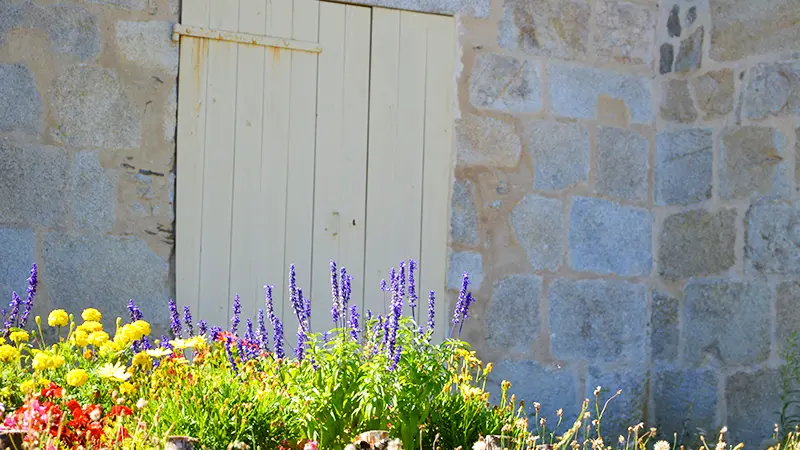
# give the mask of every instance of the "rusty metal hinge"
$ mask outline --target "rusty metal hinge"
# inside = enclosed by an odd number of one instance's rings
[[[186,26],[176,23],[173,28],[172,41],[179,41],[181,36],[186,36],[234,42],[267,47],[273,47],[285,49],[315,53],[319,53],[323,50],[319,43],[268,36],[208,29],[200,27],[190,26]]]

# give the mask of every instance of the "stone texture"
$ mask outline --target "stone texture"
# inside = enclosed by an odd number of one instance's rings
[[[595,118],[598,100],[601,95],[623,100],[629,110],[632,123],[648,123],[652,121],[652,107],[651,84],[649,79],[633,75],[628,75],[601,69],[554,64],[549,67],[548,77],[549,79],[550,105],[554,114],[562,116],[581,118]]]
[[[85,228],[103,231],[110,231],[116,219],[117,187],[117,177],[115,171],[110,169],[105,169],[101,166],[96,152],[79,152],[74,155],[72,167],[72,196],[73,214],[76,228],[81,229]]]
[[[712,177],[713,150],[712,131],[708,129],[678,129],[659,133],[656,137],[655,176],[655,200],[658,205],[686,205],[710,199],[712,192]]]
[[[686,19],[687,25],[690,25],[694,23],[697,18],[697,7],[695,6],[691,6],[688,10],[686,14]]]
[[[596,7],[596,28],[594,38],[594,46],[598,57],[623,63],[632,64],[651,64],[655,38],[656,14],[653,7],[632,3],[625,0],[599,0]]]
[[[796,162],[800,160],[800,128],[795,129],[795,172],[794,170],[795,184],[800,186],[800,163]]]
[[[700,26],[690,35],[681,42],[675,61],[675,72],[680,73],[693,71],[701,68],[702,62],[702,58],[704,34],[704,27]]]
[[[798,299],[800,299],[800,281],[789,281],[779,284],[777,291],[776,313],[777,320],[775,341],[777,349],[781,351],[785,348],[787,341],[794,332],[800,332],[800,308],[798,308]]]
[[[654,409],[656,413],[656,424],[660,437],[672,440],[676,432],[679,443],[695,437],[697,428],[711,431],[716,428],[715,416],[717,405],[717,380],[714,372],[700,369],[679,370],[671,369],[667,369],[654,372],[653,390]]]
[[[100,31],[95,17],[81,7],[62,3],[44,6],[28,3],[24,7],[24,13],[18,26],[45,30],[51,47],[56,53],[85,61],[93,60],[100,54],[101,46]]]
[[[550,337],[553,356],[562,360],[587,360],[596,362],[635,361],[643,361],[645,354],[645,347],[640,343],[646,340],[647,307],[646,288],[642,285],[613,280],[588,280],[578,281],[563,279],[556,279],[551,284],[548,292]]]
[[[674,59],[674,49],[673,45],[668,43],[663,43],[659,48],[660,59],[659,62],[659,73],[663,75],[672,71],[672,67]]]
[[[732,69],[723,69],[718,71],[714,71],[706,73],[699,77],[692,80],[692,87],[700,109],[706,113],[704,119],[709,120],[719,117],[723,117],[732,111],[735,93],[734,76]]]
[[[116,23],[116,43],[120,58],[139,66],[146,70],[167,73],[173,75],[177,74],[178,64],[178,45],[171,40],[172,26],[171,22],[153,21],[121,21]]]
[[[76,313],[87,307],[102,309],[106,328],[113,329],[115,317],[127,317],[127,300],[132,298],[143,311],[153,311],[148,319],[156,330],[167,328],[169,315],[154,313],[158,311],[165,311],[168,293],[169,264],[150,249],[144,241],[136,238],[108,236],[96,234],[86,235],[76,235],[65,233],[51,232],[45,234],[42,255],[45,266],[48,286],[55,287],[48,290],[52,305]]]
[[[144,10],[147,5],[147,0],[87,0],[91,3],[94,3],[119,7],[127,9],[136,10]]]
[[[484,276],[483,272],[482,257],[480,253],[464,251],[466,252],[451,252],[448,268],[447,285],[447,289],[458,290],[461,288],[464,271],[468,273],[470,281],[470,290],[476,292],[479,290]]]
[[[646,389],[648,376],[646,370],[639,370],[623,372],[610,372],[597,367],[589,367],[587,377],[585,396],[594,402],[594,391],[597,386],[602,387],[599,396],[602,410],[602,404],[621,390],[621,394],[609,402],[602,419],[601,423],[603,434],[609,436],[627,435],[627,431],[631,424],[636,424],[644,420],[646,413],[648,393]]]
[[[600,273],[611,273],[623,276],[649,275],[651,269],[652,261],[651,247],[652,221],[651,215],[643,209],[624,206],[605,200],[575,196],[570,214],[568,235],[569,263],[572,268],[578,271],[588,271]]]
[[[752,373],[737,373],[728,377],[726,383],[727,423],[729,430],[729,442],[743,442],[746,448],[766,448],[762,446],[771,433],[772,428],[778,420],[778,411],[782,405],[781,398],[782,386],[780,374],[777,370],[769,369],[762,369]]]
[[[669,121],[683,123],[690,123],[695,121],[697,117],[697,112],[694,106],[689,90],[687,80],[679,80],[671,79],[663,81],[662,88],[663,91],[660,112],[661,117]]]
[[[672,6],[669,14],[666,25],[669,37],[678,37],[681,35],[682,29],[680,22],[680,6],[676,4]]]
[[[645,137],[634,131],[608,127],[598,127],[596,134],[596,179],[595,191],[599,194],[631,201],[646,201],[648,197],[649,161],[649,142]]]
[[[585,55],[588,49],[591,8],[589,0],[509,0],[504,3],[504,14],[499,27],[499,45],[504,48],[518,49],[530,54],[566,59],[578,59]]]
[[[745,257],[746,269],[766,274],[788,274],[795,275],[800,274],[800,252],[796,249],[800,243],[800,208],[791,203],[774,200],[759,202],[751,206],[746,215],[745,222]]]
[[[0,132],[6,132],[17,131],[27,133],[34,136],[39,134],[43,127],[42,116],[43,112],[42,99],[37,89],[34,75],[26,66],[19,64],[0,64]]]
[[[21,143],[8,138],[0,138],[0,202],[0,223],[26,224],[46,227],[64,225],[66,221],[66,195],[68,191],[67,180],[69,157],[64,149],[36,144]]]
[[[660,292],[655,292],[651,293],[652,301],[651,324],[652,329],[650,341],[653,361],[672,361],[676,360],[678,356],[679,338],[679,303],[678,299]]]
[[[484,315],[484,324],[486,332],[486,342],[488,346],[496,351],[518,353],[524,354],[530,352],[540,330],[540,299],[542,284],[542,279],[534,275],[513,275],[504,278],[495,283],[493,290]]]
[[[455,128],[457,143],[457,156],[459,165],[468,166],[513,167],[518,164],[522,150],[520,139],[512,124],[490,117],[465,114],[456,124]]]
[[[557,422],[556,409],[564,408],[564,423],[573,423],[580,411],[581,394],[578,390],[578,376],[569,368],[546,366],[534,361],[500,360],[495,363],[493,372],[488,376],[486,390],[491,393],[490,400],[491,404],[499,404],[501,397],[501,383],[505,380],[512,382],[508,395],[516,395],[517,402],[524,400],[532,426],[535,415],[533,403],[537,402],[541,404],[540,416],[547,418],[548,428]]]
[[[24,299],[27,287],[27,281],[30,271],[31,265],[36,262],[36,235],[32,230],[21,228],[0,228],[0,266],[0,303],[4,308],[8,304],[12,290],[16,292]]]
[[[681,279],[722,273],[735,265],[735,250],[736,232],[735,227],[736,211],[732,209],[724,209],[714,213],[703,210],[693,210],[672,215],[664,220],[659,238],[659,274],[668,279]]]
[[[517,241],[526,252],[529,261],[534,270],[545,270],[556,271],[562,263],[563,246],[564,218],[562,201],[529,194],[525,197],[515,206],[510,215],[510,221]]]
[[[800,50],[800,11],[795,0],[765,0],[754,2],[747,0],[710,0],[711,21],[712,26],[710,53],[711,58],[720,61],[730,61],[739,60],[751,55],[758,55],[777,51]]]
[[[141,138],[141,113],[126,94],[116,74],[112,70],[88,65],[78,65],[67,68],[53,83],[52,101],[59,118],[60,138],[69,145],[84,147],[102,147],[111,149],[134,148],[139,146]]]
[[[721,144],[721,191],[723,198],[745,198],[755,194],[769,194],[775,192],[781,193],[785,188],[784,165],[783,161],[786,148],[786,137],[777,130],[771,128],[755,126],[732,126],[722,131]]]
[[[532,160],[534,175],[534,188],[538,190],[554,191],[566,188],[581,182],[587,181],[589,173],[589,133],[581,124],[537,121],[525,121],[524,126],[524,139]]]
[[[170,143],[174,143],[175,141],[177,129],[177,83],[173,88],[167,100],[165,110],[166,110],[163,123],[163,128],[165,140]]]
[[[479,245],[478,226],[478,217],[474,198],[475,192],[473,184],[468,180],[454,182],[451,203],[451,229],[450,227],[451,238],[454,243],[465,245]]]
[[[800,61],[792,61],[768,64],[764,63],[756,65],[752,70],[744,98],[744,113],[747,118],[755,120],[766,118],[771,115],[776,116],[783,116],[800,112]]]
[[[503,112],[534,112],[542,109],[542,101],[540,89],[540,66],[537,62],[518,59],[510,56],[488,53],[478,55],[475,61],[470,76],[469,91],[470,101],[475,107],[490,109]]]
[[[683,356],[689,364],[698,364],[706,357],[710,357],[725,365],[744,365],[762,362],[768,358],[770,351],[770,338],[771,306],[774,295],[768,285],[758,282],[699,281],[690,283],[685,287],[683,325],[684,335]]]

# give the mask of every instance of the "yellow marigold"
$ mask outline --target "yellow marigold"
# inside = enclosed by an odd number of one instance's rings
[[[65,362],[65,360],[63,356],[59,355],[53,355],[53,356],[49,358],[48,365],[49,369],[50,368],[56,369],[62,366]]]
[[[17,330],[19,331],[14,331],[10,333],[10,338],[14,343],[19,344],[23,342],[27,342],[30,338],[29,333],[23,330]]]
[[[33,392],[35,388],[35,384],[34,380],[30,379],[32,380],[27,380],[23,382],[19,385],[21,391],[26,394]]]
[[[79,369],[72,369],[66,376],[66,381],[70,386],[79,387],[86,383],[88,380],[88,375],[85,370]]]
[[[137,320],[131,324],[131,327],[137,331],[140,335],[139,340],[143,336],[148,336],[151,332],[151,328],[149,323],[143,320]]]
[[[93,308],[87,308],[82,312],[81,316],[84,321],[92,321],[99,322],[102,318],[102,314],[97,309]]]
[[[40,371],[49,368],[51,356],[45,352],[39,352],[35,354],[35,355],[32,361],[32,368],[36,371]]]
[[[133,357],[132,364],[135,366],[148,367],[148,368],[152,366],[152,359],[145,351],[138,353]]]
[[[73,335],[73,339],[76,345],[81,348],[86,347],[89,343],[89,336],[86,331],[82,330],[77,330]]]
[[[109,341],[109,336],[106,332],[102,331],[96,331],[89,334],[88,339],[90,344],[97,346],[101,346]]]
[[[126,395],[130,394],[136,391],[136,389],[134,385],[128,382],[124,382],[120,384],[120,392],[125,395]]]
[[[49,386],[51,382],[49,379],[43,378],[38,381],[38,384],[44,387],[45,387]]]
[[[5,344],[0,345],[0,361],[5,362],[12,362],[17,360],[19,356],[19,351],[15,347]]]
[[[59,327],[66,326],[69,321],[69,317],[67,313],[62,309],[58,309],[51,312],[48,317],[48,325],[52,327]]]
[[[82,330],[89,334],[99,331],[103,330],[102,324],[97,321],[86,321],[77,328],[80,330]]]

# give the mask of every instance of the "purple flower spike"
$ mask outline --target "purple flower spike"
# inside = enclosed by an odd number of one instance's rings
[[[234,372],[238,371],[235,359],[231,348],[232,342],[232,337],[226,335],[225,342],[225,347],[226,355],[231,365]]]
[[[20,321],[20,327],[23,328],[26,326],[27,320],[30,314],[34,304],[36,292],[38,284],[38,268],[36,263],[34,263],[31,268],[30,275],[28,279],[27,297],[25,301],[25,306]]]
[[[162,335],[160,341],[160,346],[165,349],[172,349],[172,347],[169,342],[169,339],[164,335]]]
[[[350,313],[349,326],[350,324],[350,333],[354,340],[358,341],[359,325],[359,316],[358,309],[356,305],[352,305]]]
[[[414,273],[417,267],[416,261],[410,259],[408,263],[408,289],[409,305],[412,311],[412,317],[416,318],[415,313],[415,309],[417,305],[418,295],[417,297],[416,288],[415,277]]]
[[[341,302],[340,306],[342,315],[346,315],[348,308],[348,304],[351,297],[351,282],[352,278],[343,266],[340,271],[341,279]]]
[[[241,307],[240,296],[236,293],[234,297],[233,308],[232,306],[233,311],[233,315],[231,321],[231,328],[230,332],[235,335],[237,334],[238,326],[240,322]]]
[[[385,292],[388,291],[387,283],[386,279],[382,279],[380,285],[380,287],[381,291]]]
[[[305,332],[302,326],[298,326],[297,337],[297,344],[295,348],[295,355],[298,360],[302,361],[304,356],[306,336]]]
[[[389,369],[389,371],[393,371],[396,369],[400,359],[402,351],[402,346],[398,346],[391,358]]]
[[[338,325],[339,323],[339,311],[340,309],[339,304],[340,292],[339,288],[337,266],[335,261],[331,259],[330,266],[330,279],[332,295],[332,300],[331,315],[334,323]]]
[[[290,269],[289,292],[290,298],[290,302],[298,318],[300,317],[302,305],[300,303],[297,294],[296,273],[294,264],[290,264]]]
[[[11,327],[15,326],[17,322],[16,320],[19,313],[19,309],[21,300],[16,292],[12,292],[12,299],[10,305],[10,311],[8,316],[4,324],[4,330],[6,334],[9,331]]]
[[[454,313],[453,322],[452,320],[453,326],[451,330],[450,337],[452,337],[456,327],[463,319],[464,313],[467,306],[467,295],[468,287],[470,283],[468,273],[464,271],[462,281],[462,285],[460,290],[458,299]]]
[[[271,320],[272,316],[274,315],[273,292],[273,286],[268,285],[264,285],[265,295],[265,300],[267,317]]]
[[[210,336],[212,341],[217,341],[222,332],[222,330],[220,327],[212,326],[210,330]]]
[[[406,281],[405,272],[405,261],[400,261],[399,266],[399,274],[398,293],[401,297],[405,297],[405,285]]]
[[[246,321],[246,330],[244,335],[244,339],[250,341],[250,340],[254,340],[254,332],[252,320],[249,317]]]
[[[192,320],[192,316],[190,311],[190,307],[188,305],[184,305],[183,309],[184,311],[184,322],[186,326],[188,333],[189,337],[195,336],[194,335]]]
[[[181,321],[177,306],[174,299],[169,299],[169,307],[171,322],[170,328],[175,339],[182,337],[181,336],[182,327],[181,325]]]
[[[201,336],[205,336],[207,332],[208,326],[207,321],[201,319],[198,323],[199,333]]]
[[[429,331],[433,330],[435,325],[435,291],[431,290],[428,297],[428,319],[427,326]]]
[[[130,299],[127,307],[129,311],[131,320],[131,322],[134,322],[143,318],[143,315],[138,307],[134,302],[132,299]]]
[[[464,305],[462,322],[459,325],[459,337],[461,333],[464,323],[469,316],[469,307],[474,301],[471,291],[466,294]]]
[[[258,333],[259,343],[261,351],[265,352],[269,352],[269,337],[265,322],[264,310],[259,308],[258,319]]]
[[[285,358],[284,345],[284,336],[283,325],[277,317],[273,315],[272,317],[273,329],[273,338],[275,350],[275,355],[279,358]]]

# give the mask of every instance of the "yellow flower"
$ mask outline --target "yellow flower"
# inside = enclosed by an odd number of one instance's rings
[[[132,362],[133,366],[152,367],[152,362],[151,357],[145,352],[140,352],[134,356]]]
[[[32,368],[36,371],[40,371],[50,367],[50,362],[51,356],[44,352],[39,352],[35,354],[35,355],[32,361]]]
[[[89,360],[93,358],[94,354],[91,350],[88,349],[84,351],[83,356],[85,359]]]
[[[15,347],[5,344],[0,345],[0,361],[5,362],[12,362],[17,360],[19,356],[19,351]]]
[[[184,349],[188,347],[189,346],[187,341],[179,338],[180,339],[170,340],[169,343],[173,348],[180,349]]]
[[[125,395],[132,393],[136,390],[134,385],[128,382],[124,382],[120,384],[120,392]]]
[[[78,329],[73,335],[73,339],[76,345],[81,348],[86,347],[89,343],[89,335],[83,330]]]
[[[85,370],[79,369],[72,369],[66,376],[66,381],[70,386],[79,387],[86,383],[88,379],[88,375]]]
[[[205,338],[202,336],[196,336],[189,338],[187,341],[189,345],[189,347],[198,349],[199,350],[205,348],[206,344]]]
[[[51,382],[49,379],[43,378],[39,380],[38,384],[44,387],[45,387],[49,386]]]
[[[126,371],[126,367],[119,363],[113,365],[110,363],[108,363],[98,369],[97,370],[97,374],[102,378],[108,378],[114,381],[123,382],[128,380],[132,375]]]
[[[87,308],[82,312],[81,316],[84,321],[92,321],[99,322],[102,318],[102,314],[97,309],[93,308]]]
[[[143,336],[148,336],[151,331],[150,324],[143,320],[138,320],[130,324],[132,328],[136,330],[140,336],[138,338],[139,340]]]
[[[17,344],[28,341],[30,336],[29,335],[26,331],[22,330],[17,330],[19,331],[14,331],[10,333],[10,338],[13,342]]]
[[[484,375],[485,375],[492,372],[493,368],[493,363],[491,362],[489,362],[486,366],[484,370]]]
[[[86,321],[77,328],[80,330],[82,330],[89,334],[94,333],[92,332],[102,331],[103,328],[101,323],[97,321]]]
[[[27,394],[32,392],[35,388],[35,384],[34,380],[30,379],[32,380],[27,380],[21,383],[20,384],[20,389],[23,393]]]
[[[172,354],[172,351],[170,349],[160,348],[156,349],[146,350],[147,355],[158,358],[160,357],[167,356]]]
[[[88,340],[90,344],[97,346],[101,346],[109,341],[109,336],[106,332],[102,331],[95,331],[88,335]]]
[[[62,309],[58,309],[51,312],[48,317],[48,325],[52,327],[59,327],[66,326],[69,321],[69,317],[67,313]]]
[[[51,368],[56,369],[62,366],[65,362],[65,360],[63,356],[59,355],[53,355],[53,356],[49,358],[48,364],[48,368]]]

